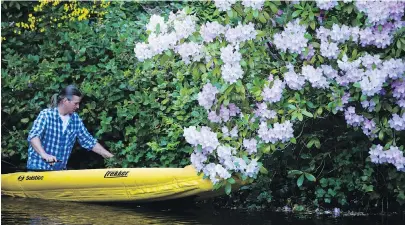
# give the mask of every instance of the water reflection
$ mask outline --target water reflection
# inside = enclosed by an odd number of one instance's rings
[[[296,216],[277,213],[261,212],[263,213],[248,213],[225,210],[216,210],[208,205],[196,208],[192,203],[182,203],[182,207],[171,208],[160,204],[146,205],[139,206],[132,204],[108,205],[54,201],[34,199],[13,198],[2,196],[1,204],[2,224],[70,224],[91,225],[118,224],[199,224],[218,224],[222,225],[229,224],[291,224],[295,225],[326,224],[361,225],[401,225],[405,224],[403,218],[395,217],[386,218],[378,217],[356,217],[322,218],[311,216]]]

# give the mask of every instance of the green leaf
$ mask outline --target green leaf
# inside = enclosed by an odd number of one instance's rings
[[[278,12],[278,8],[277,7],[274,3],[270,2],[269,5],[273,13],[277,13]]]
[[[379,132],[379,136],[378,136],[380,140],[383,140],[384,138],[384,132],[382,130]]]
[[[199,66],[200,71],[204,73],[206,72],[206,68],[204,64],[202,63],[200,63]]]
[[[320,48],[320,44],[316,42],[311,42],[312,46],[315,48]]]
[[[319,109],[318,107],[317,114],[320,115],[321,115],[323,111],[323,108],[321,106]]]
[[[320,149],[320,145],[321,147],[320,142],[317,138],[316,141],[313,143],[315,143],[315,147],[319,149]]]
[[[225,191],[228,196],[231,192],[231,184],[229,183],[227,183],[225,187]]]
[[[311,40],[312,40],[312,38],[311,34],[307,33],[305,33],[304,36],[306,39]]]
[[[257,18],[259,15],[259,11],[257,10],[253,10],[253,14],[254,18]]]
[[[320,63],[324,63],[324,58],[320,55],[318,55],[318,58]]]
[[[303,112],[301,113],[308,117],[311,117],[312,119],[313,115],[313,114],[309,112],[304,109],[305,110],[300,111]]]
[[[313,109],[316,108],[312,102],[311,101],[307,101],[306,104],[307,106]]]
[[[263,14],[260,14],[259,19],[259,21],[263,23],[263,24],[267,22],[267,21]]]
[[[261,166],[260,165],[259,171],[263,174],[268,174],[268,171],[265,167]]]
[[[227,180],[230,184],[234,184],[237,182],[233,179],[235,178],[232,178],[232,177]]]
[[[316,25],[314,21],[313,20],[310,24],[310,26],[314,31],[316,27]]]
[[[243,67],[246,67],[247,65],[246,61],[243,59],[240,61],[240,65]]]
[[[228,10],[227,13],[229,17],[229,18],[233,18],[233,10]]]
[[[265,11],[263,11],[263,13],[264,15],[267,20],[271,18],[269,14]]]
[[[304,174],[303,174],[297,179],[297,183],[298,187],[301,187],[304,181]]]
[[[312,174],[306,173],[305,174],[305,178],[306,176],[307,180],[314,182],[316,181],[316,179]]]
[[[303,119],[303,115],[301,113],[297,113],[297,117],[299,121],[302,121]]]
[[[296,144],[296,139],[295,138],[291,138],[290,141],[291,143]]]
[[[29,122],[29,118],[24,118],[20,120],[22,124],[23,123],[28,123]]]
[[[158,35],[160,32],[160,26],[159,22],[156,26],[156,29],[155,30]]]
[[[307,144],[306,146],[307,148],[311,148],[313,145],[315,141],[315,139],[311,139]]]
[[[288,175],[291,176],[297,175],[301,175],[304,173],[302,171],[296,170],[290,170],[289,172],[288,170]]]
[[[295,11],[292,15],[293,19],[294,18],[298,16],[302,13],[302,10],[299,10]]]

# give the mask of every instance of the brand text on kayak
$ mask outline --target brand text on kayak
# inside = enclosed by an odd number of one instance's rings
[[[129,172],[130,171],[107,171],[104,176],[104,178],[112,178],[127,177]]]

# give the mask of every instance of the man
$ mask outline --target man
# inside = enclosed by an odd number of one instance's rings
[[[27,169],[32,171],[53,170],[61,170],[66,169],[66,165],[75,142],[76,138],[78,138],[80,145],[84,148],[92,151],[106,158],[110,158],[114,156],[99,144],[95,138],[91,136],[77,113],[82,96],[81,92],[74,85],[70,85],[61,90],[59,94],[55,94],[52,98],[50,108],[42,110],[34,122],[33,126],[28,135],[29,146],[28,153]]]

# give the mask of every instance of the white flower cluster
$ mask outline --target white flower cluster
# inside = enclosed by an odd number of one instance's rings
[[[380,48],[384,48],[389,45],[393,42],[393,34],[396,29],[401,26],[398,22],[393,24],[389,23],[385,24],[381,30],[378,26],[372,27],[368,27],[361,29],[358,27],[351,27],[344,25],[340,26],[336,24],[332,25],[332,29],[328,29],[321,27],[317,29],[317,38],[321,40],[321,48],[334,50],[335,53],[338,54],[336,50],[337,44],[340,44],[350,40],[354,42],[363,46],[368,46],[372,45]],[[329,52],[321,51],[322,53],[326,54]],[[332,45],[332,47],[329,46]]]
[[[296,20],[289,22],[281,33],[278,33],[274,34],[273,39],[274,37],[274,43],[276,47],[284,52],[288,50],[292,53],[296,53],[301,54],[304,50],[305,47],[307,47],[308,40],[304,36],[306,32],[306,27],[302,25],[299,24],[301,20],[297,19]]]
[[[134,49],[135,54],[139,61],[143,61],[149,59],[170,49],[174,49],[176,45],[181,39],[186,38],[196,31],[196,23],[197,17],[188,15],[184,11],[180,11],[174,15],[171,11],[168,21],[164,23],[164,18],[160,16],[156,15],[151,16],[150,20],[147,26],[147,30],[151,32],[148,38],[147,43],[137,43]]]
[[[372,147],[371,147],[369,152],[370,156],[372,162],[378,164],[389,163],[394,165],[397,169],[399,171],[405,172],[405,156],[404,158],[403,153],[398,147],[394,146],[391,146],[389,150],[384,151],[382,146],[381,145],[377,145]]]
[[[216,150],[216,154],[220,164],[210,163],[207,164],[210,152],[204,151],[204,148],[201,152],[195,149],[191,156],[191,162],[198,172],[202,171],[205,175],[209,177],[211,181],[215,184],[222,179],[227,179],[231,177],[231,171],[241,172],[243,174],[249,177],[254,177],[258,174],[259,170],[259,166],[256,160],[248,160],[247,162],[243,159],[235,156],[236,152],[236,149],[231,147],[217,144],[215,144]],[[205,135],[212,135],[209,130],[204,132],[208,132],[208,134],[202,134],[204,126],[201,130],[201,133],[198,133],[194,127],[190,127],[185,129],[184,133],[187,141],[192,145],[196,146],[197,144],[201,143],[200,138]],[[197,135],[197,138],[189,138],[193,135]],[[253,148],[254,143],[250,143],[250,148]]]
[[[246,7],[252,7],[253,9],[260,10],[262,9],[264,4],[265,0],[242,0],[242,4]]]
[[[250,22],[249,24],[243,25],[239,23],[236,27],[232,28],[228,28],[225,33],[225,39],[230,43],[234,45],[237,45],[241,43],[246,41],[255,39],[257,34],[257,32],[255,29],[254,24]]]
[[[376,124],[373,120],[369,120],[365,118],[362,125],[362,130],[364,134],[372,138],[376,138],[377,136],[376,131],[377,133]]]
[[[369,101],[365,100],[361,102],[362,107],[370,112],[373,112],[375,109],[376,103],[372,100]]]
[[[211,122],[216,123],[226,122],[229,121],[230,118],[233,117],[237,116],[238,113],[239,115],[241,111],[239,107],[232,103],[231,102],[228,106],[222,105],[221,106],[219,115],[217,115],[216,111],[210,111],[208,114],[208,118]]]
[[[158,26],[159,26],[160,33],[167,33],[168,27],[164,20],[164,18],[158,15],[152,15],[149,22],[146,26],[147,31],[149,31],[152,33],[157,34]]]
[[[359,127],[360,125],[363,132],[363,133],[372,138],[374,138],[378,136],[376,134],[377,130],[376,123],[372,120],[368,120],[368,119],[361,115],[357,115],[355,112],[355,107],[350,106],[346,109],[344,114],[346,122],[350,125],[354,127]]]
[[[397,114],[393,114],[393,117],[388,121],[391,128],[392,128],[398,131],[402,131],[405,130],[405,113],[401,116],[400,116]]]
[[[337,43],[324,41],[321,41],[320,47],[321,55],[329,59],[337,59],[337,58],[340,53]]]
[[[359,126],[363,123],[364,119],[364,117],[360,115],[357,115],[355,111],[355,107],[348,107],[345,112],[345,117],[347,124],[348,124],[355,127]]]
[[[214,39],[222,34],[226,34],[225,33],[228,28],[220,24],[216,21],[212,22],[208,22],[205,24],[201,26],[200,31],[201,37],[203,38],[204,42],[209,43],[213,41]]]
[[[191,155],[191,159],[190,157],[191,162],[198,172],[199,172],[204,168],[205,164],[204,164],[207,160],[208,159],[207,155],[203,154],[203,153],[198,151],[194,151]]]
[[[261,103],[257,103],[257,108],[254,112],[256,117],[260,117],[261,122],[262,121],[266,121],[267,119],[271,119],[276,118],[277,114],[274,110],[269,110],[267,104],[268,103],[263,102]]]
[[[269,86],[265,86],[263,90],[261,95],[262,95],[264,101],[271,103],[273,103],[277,102],[281,100],[283,91],[285,87],[285,86],[284,82],[278,79],[277,79],[273,81],[273,84],[271,88]]]
[[[323,10],[329,10],[333,8],[338,5],[338,4],[337,0],[316,0],[316,1],[318,8],[322,9]]]
[[[346,92],[341,98],[340,97],[342,105],[340,107],[340,105],[335,108],[338,111],[343,111],[345,106],[349,101],[350,97],[350,93]],[[336,94],[334,93],[332,93],[335,98],[336,96]]]
[[[401,0],[392,0],[388,1],[355,1],[355,5],[358,10],[366,14],[370,23],[377,24],[384,24],[390,20],[400,20],[404,14],[405,6],[405,2]]]
[[[315,69],[313,66],[307,65],[302,67],[301,75],[296,73],[291,65],[288,65],[289,71],[284,74],[284,80],[288,87],[293,90],[298,90],[302,89],[305,84],[305,81],[308,80],[314,88],[325,88],[329,87],[330,82],[327,80],[333,80],[337,76],[337,72],[331,66],[325,65],[321,65],[321,67]]]
[[[236,3],[238,1],[236,0],[214,0],[215,2],[215,6],[221,11],[227,11],[231,9],[232,5]]]
[[[225,126],[223,126],[222,129],[222,133],[224,137],[228,137],[237,138],[238,136],[238,127],[236,126],[234,126],[231,130],[230,132],[229,129]]]
[[[209,110],[212,106],[214,102],[215,98],[215,95],[219,92],[217,88],[210,83],[208,83],[204,85],[203,89],[198,95],[198,99],[199,105],[204,107],[207,110]]]
[[[340,85],[344,85],[350,83],[359,82],[361,88],[364,94],[368,96],[372,96],[381,91],[384,83],[388,78],[396,79],[402,76],[405,71],[405,65],[403,60],[397,59],[391,59],[387,61],[382,61],[379,57],[381,56],[377,55],[373,56],[367,54],[359,58],[351,62],[350,62],[345,54],[342,59],[343,60],[338,60],[338,66],[343,76],[337,77],[336,80]]]
[[[219,179],[227,179],[231,177],[231,175],[221,164],[209,163],[203,169],[203,173],[209,177],[213,184],[215,184],[221,180]]]
[[[323,70],[322,67],[320,68],[315,69],[313,66],[308,65],[302,67],[302,76],[306,79],[311,83],[312,87],[317,88],[327,88],[329,85],[329,83],[326,78],[323,74]]]
[[[211,128],[205,126],[201,127],[200,131],[199,132],[195,126],[190,126],[192,127],[185,128],[184,131],[184,136],[187,142],[193,146],[197,147],[199,144],[202,148],[203,153],[211,153],[216,149],[219,144],[216,133],[211,131]]]
[[[391,82],[391,86],[393,91],[393,98],[394,96],[397,100],[397,104],[402,108],[405,108],[405,78],[401,79],[399,79],[392,83]]]
[[[257,152],[257,140],[253,138],[251,139],[244,139],[243,142],[243,147],[245,148],[249,155],[250,155]]]
[[[239,63],[242,58],[242,55],[231,45],[229,45],[220,49],[222,62],[223,61],[226,64],[239,64]]]
[[[294,137],[293,134],[293,125],[290,121],[286,121],[283,123],[277,123],[273,124],[274,128],[268,128],[266,122],[262,122],[259,127],[258,134],[258,135],[264,143],[268,143],[270,142],[274,144],[278,141],[283,142],[283,143],[289,141],[290,139]]]
[[[181,56],[182,60],[186,65],[191,63],[192,62],[200,61],[204,56],[205,55],[203,50],[204,46],[193,42],[188,42],[190,43],[184,43],[175,47],[175,51]]]
[[[214,0],[215,2],[215,6],[221,11],[227,11],[231,9],[232,5],[236,3],[238,1],[236,0]],[[252,8],[257,10],[261,10],[264,4],[265,0],[242,0],[242,4],[246,7],[252,7]]]
[[[294,67],[290,64],[286,67],[290,70],[284,74],[284,80],[288,87],[293,90],[301,90],[303,87],[305,83],[305,77],[301,75],[299,75],[294,71]]]
[[[221,48],[221,58],[224,63],[221,68],[222,72],[222,77],[224,81],[231,84],[236,82],[239,79],[243,77],[243,71],[241,66],[239,62],[242,58],[242,56],[238,51],[238,49],[231,45],[226,46],[228,47]]]

